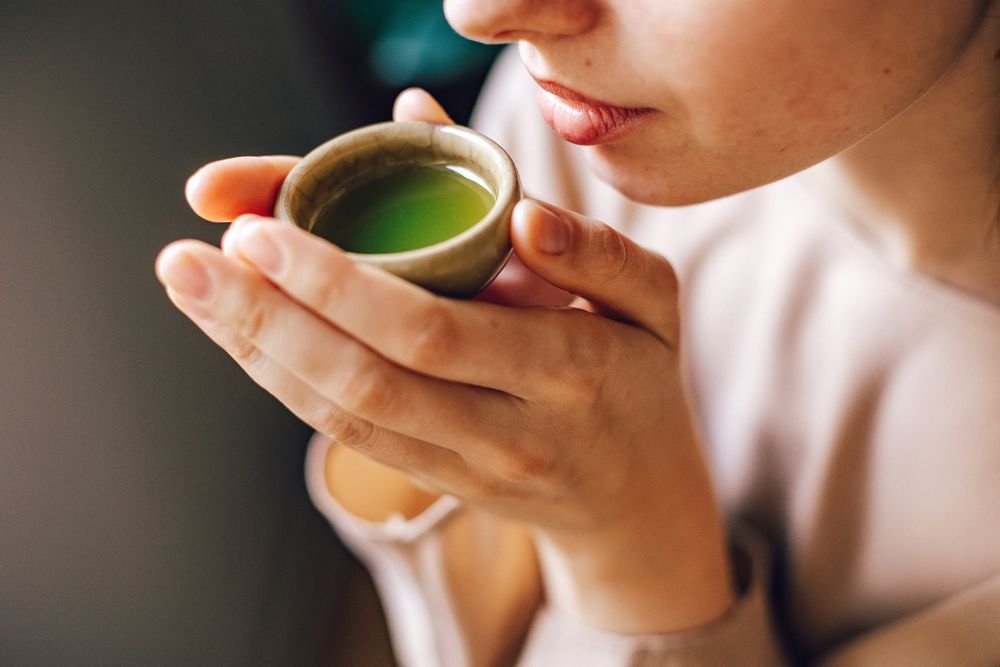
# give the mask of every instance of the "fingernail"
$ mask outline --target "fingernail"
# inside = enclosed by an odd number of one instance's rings
[[[239,233],[238,242],[241,253],[249,259],[266,273],[275,276],[280,274],[284,265],[284,258],[281,249],[271,236],[270,231],[265,228],[267,223],[249,225]]]
[[[191,253],[180,249],[175,249],[167,252],[160,262],[160,274],[167,286],[187,300],[203,303],[207,302],[212,293],[212,281],[206,266]]]
[[[200,190],[204,181],[202,170],[200,169],[189,177],[185,184],[185,195],[186,199],[190,204],[200,199]]]
[[[532,206],[536,208],[539,216],[539,227],[536,238],[536,248],[548,254],[557,255],[566,251],[570,242],[570,230],[565,220],[549,209],[533,201]]]

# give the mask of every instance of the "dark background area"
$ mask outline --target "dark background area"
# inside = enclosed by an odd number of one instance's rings
[[[239,154],[300,153],[351,127],[388,118],[394,93],[405,84],[424,84],[439,96],[457,119],[465,120],[493,52],[474,48],[441,31],[440,2],[203,1],[86,3],[10,0],[0,3],[0,409],[0,665],[173,664],[391,664],[384,626],[366,576],[308,501],[301,472],[307,431],[170,306],[152,272],[158,249],[180,236],[216,241],[225,228],[200,221],[185,207],[183,182],[201,163]]]

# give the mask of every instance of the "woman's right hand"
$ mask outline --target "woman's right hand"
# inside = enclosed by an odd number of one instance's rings
[[[187,182],[185,193],[189,205],[200,217],[213,222],[230,222],[242,214],[272,215],[277,196],[287,175],[301,158],[292,156],[244,156],[215,161],[200,168]],[[400,472],[366,458],[351,449],[332,447],[327,460],[326,475],[328,485],[342,505],[355,515],[370,521],[381,521],[397,513],[411,518],[425,509],[439,496],[416,485]],[[557,306],[567,305],[572,298],[569,294],[552,286],[530,271],[514,256],[500,275],[479,298],[504,305],[534,305]],[[454,122],[435,100],[422,89],[409,89],[399,95],[392,110],[395,121],[413,120],[449,124]]]
[[[209,221],[227,223],[246,213],[270,217],[283,181],[301,158],[290,156],[243,156],[216,161],[203,166],[188,181],[185,190],[187,201],[196,214]],[[365,520],[382,521],[395,513],[411,518],[425,509],[439,496],[415,484],[400,472],[364,457],[353,450],[334,446],[330,450],[326,466],[327,483],[345,509]],[[501,274],[479,298],[507,305],[566,305],[570,300],[569,294],[551,286],[524,267],[515,256]],[[422,89],[408,89],[399,95],[392,110],[395,121],[413,120],[449,124],[454,122],[435,100]]]
[[[449,523],[444,534],[444,558],[454,596],[452,602],[469,638],[470,662],[475,665],[500,664],[518,647],[540,597],[541,585],[530,532],[520,523],[469,509],[458,519]],[[246,213],[270,216],[284,179],[301,158],[289,156],[246,157],[224,159],[205,165],[188,180],[185,194],[192,209],[201,217],[214,222],[229,222]],[[325,473],[328,490],[347,511],[369,521],[383,521],[395,513],[411,518],[427,508],[439,495],[413,483],[404,473],[362,456],[352,448],[332,446],[327,457]],[[480,298],[510,305],[564,305],[570,301],[567,294],[537,277],[513,257],[507,268]],[[420,120],[439,123],[453,122],[432,97],[420,89],[410,89],[398,96],[393,112],[394,120]],[[471,541],[491,545],[495,558],[468,546]]]
[[[220,160],[205,165],[189,178],[185,190],[187,200],[194,212],[208,221],[227,223],[246,213],[270,217],[283,181],[301,158],[292,156],[244,156]],[[439,495],[419,487],[402,473],[365,457],[351,449],[332,446],[326,462],[326,483],[341,505],[354,515],[369,521],[383,521],[395,513],[411,518],[426,509]],[[418,88],[403,92],[397,99],[393,112],[394,120],[419,120],[438,123],[452,123],[451,119],[430,95]]]

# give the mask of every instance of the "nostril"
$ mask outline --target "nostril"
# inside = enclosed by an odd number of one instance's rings
[[[522,33],[512,30],[503,30],[492,35],[492,40],[503,42],[514,41],[518,39]]]

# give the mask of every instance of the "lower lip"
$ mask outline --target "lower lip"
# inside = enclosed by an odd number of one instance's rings
[[[640,122],[655,112],[651,109],[634,109],[592,104],[574,100],[569,100],[543,89],[538,92],[538,102],[541,113],[547,124],[566,141],[574,144],[587,146],[605,143],[619,139]]]

